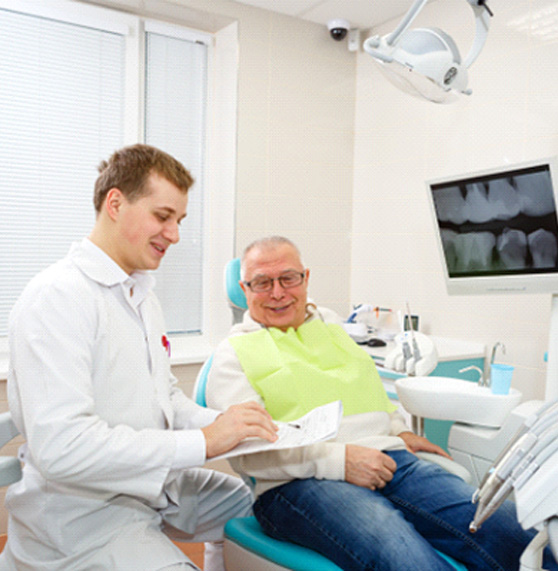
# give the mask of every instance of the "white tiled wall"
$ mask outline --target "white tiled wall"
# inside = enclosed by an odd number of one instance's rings
[[[491,0],[489,4],[494,13],[486,46],[469,71],[473,95],[451,105],[439,105],[420,101],[396,90],[379,72],[371,58],[364,54],[358,57],[354,180],[351,299],[355,302],[366,302],[400,308],[409,300],[412,311],[419,314],[426,331],[437,335],[477,340],[490,346],[499,340],[507,346],[507,353],[500,360],[516,366],[513,385],[522,391],[527,399],[543,397],[545,380],[544,353],[547,349],[550,295],[449,297],[446,293],[435,243],[424,181],[428,179],[558,154],[558,3],[554,0]],[[438,26],[454,37],[463,57],[468,52],[474,28],[472,11],[464,0],[446,0],[427,5],[415,25]],[[377,32],[386,33],[395,28],[393,24]]]

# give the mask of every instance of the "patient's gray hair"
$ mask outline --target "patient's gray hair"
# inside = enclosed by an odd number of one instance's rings
[[[292,241],[287,238],[282,236],[275,235],[258,239],[249,244],[244,250],[241,259],[241,280],[244,280],[245,274],[245,261],[247,256],[252,250],[256,249],[269,250],[274,249],[280,246],[287,245],[293,248],[301,260],[302,261],[300,250]]]

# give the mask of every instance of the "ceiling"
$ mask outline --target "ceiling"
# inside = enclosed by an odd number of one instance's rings
[[[399,17],[407,11],[414,2],[410,0],[232,0],[240,3],[278,12],[324,25],[330,20],[336,18],[347,19],[352,27],[362,29],[372,28],[395,18]]]

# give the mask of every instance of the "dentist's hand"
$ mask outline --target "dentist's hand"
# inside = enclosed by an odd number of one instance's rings
[[[450,459],[452,458],[440,447],[434,444],[427,439],[421,436],[419,436],[410,431],[406,431],[399,434],[398,435],[406,444],[408,451],[415,453],[420,451],[434,453]]]
[[[206,441],[206,458],[209,459],[229,451],[245,439],[251,437],[258,437],[273,442],[277,439],[276,433],[278,429],[268,412],[260,405],[254,402],[249,402],[232,406],[223,413],[219,415],[213,423],[201,429]]]
[[[363,487],[369,488],[373,490],[383,488],[392,478],[397,467],[396,463],[391,457],[376,449],[372,449],[356,445],[347,444],[345,448],[345,480],[350,483]]]

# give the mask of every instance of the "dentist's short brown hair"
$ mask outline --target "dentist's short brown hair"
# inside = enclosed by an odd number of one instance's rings
[[[167,153],[149,145],[141,144],[136,144],[117,151],[106,161],[101,162],[98,168],[100,173],[95,184],[94,196],[93,200],[96,212],[99,213],[108,192],[113,188],[118,188],[131,203],[149,192],[147,182],[150,175],[154,173],[164,178],[173,184],[185,194],[195,182],[188,170],[177,160]]]

